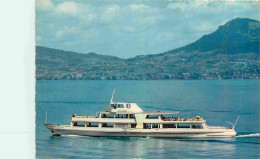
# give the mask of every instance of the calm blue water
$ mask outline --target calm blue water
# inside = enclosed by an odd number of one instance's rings
[[[37,81],[36,88],[36,154],[37,158],[143,158],[242,158],[260,158],[260,137],[252,134],[260,133],[260,80],[214,80],[178,81],[175,80],[171,81]],[[241,116],[235,129],[238,133],[238,137],[227,139],[171,139],[149,138],[113,138],[103,137],[99,138],[93,137],[68,136],[62,137],[53,137],[49,131],[43,126],[46,110],[48,113],[48,123],[70,124],[71,114],[75,113],[78,115],[94,115],[101,110],[107,110],[111,95],[114,88],[116,88],[116,93],[114,97],[114,101],[123,102],[135,102],[145,110],[150,111],[159,110],[163,111],[175,110],[180,111],[180,116],[186,116],[191,117],[200,115],[206,119],[208,125],[231,126],[224,121],[234,122],[239,114]]]

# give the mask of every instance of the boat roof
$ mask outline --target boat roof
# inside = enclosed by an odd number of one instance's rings
[[[141,113],[135,113],[138,114],[142,114],[153,115],[157,115],[170,114],[176,114],[180,112],[176,111],[156,111],[158,112],[154,111],[155,112],[151,111],[145,111]]]
[[[110,101],[109,108],[109,110],[105,111],[100,111],[100,113],[105,114],[111,114],[109,113],[116,114],[140,114],[155,115],[172,114],[176,114],[180,112],[175,111],[159,111],[161,110],[155,111],[143,111],[136,103],[114,102],[113,101],[113,97],[115,92],[115,88],[114,90]]]
[[[145,111],[136,113],[136,112],[123,111],[115,112],[117,113],[112,113],[108,111],[100,111],[100,113],[105,114],[140,114],[155,115],[163,115],[176,114],[180,112],[177,111]]]

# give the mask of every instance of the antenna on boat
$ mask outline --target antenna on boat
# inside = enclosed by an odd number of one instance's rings
[[[239,119],[239,114],[238,116],[233,128],[235,128],[236,125]]]
[[[47,111],[45,114],[45,125],[47,122]]]
[[[234,123],[236,124],[230,123],[232,122],[227,121],[225,121],[233,126],[232,128],[234,129],[238,121],[239,117],[238,115],[236,122]]]
[[[113,97],[115,92],[115,87],[114,90],[112,94],[111,100],[110,101],[110,105],[113,101]]]

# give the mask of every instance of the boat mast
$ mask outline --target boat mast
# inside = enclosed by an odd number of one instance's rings
[[[235,127],[238,121],[239,117],[238,115],[236,122],[234,123],[236,124],[230,123],[232,122],[226,121],[226,122],[232,125],[232,129],[235,129]]]
[[[239,119],[239,114],[233,128],[234,129]]]
[[[46,110],[45,117],[45,124],[47,124],[47,112]]]
[[[115,87],[114,90],[112,94],[111,100],[110,101],[110,105],[113,101],[113,97],[115,92]]]

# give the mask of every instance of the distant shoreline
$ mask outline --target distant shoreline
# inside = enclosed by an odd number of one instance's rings
[[[152,79],[136,80],[109,80],[93,79],[35,79],[38,81],[203,81],[201,80],[208,81],[214,81],[219,80],[217,81],[233,80],[260,80],[258,79]]]

